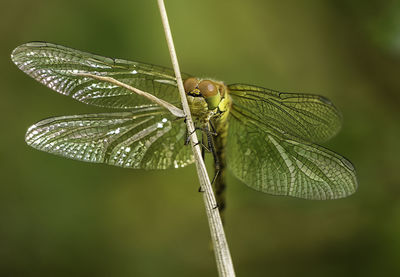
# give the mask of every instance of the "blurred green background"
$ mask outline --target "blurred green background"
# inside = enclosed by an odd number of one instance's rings
[[[341,0],[277,1],[236,0],[224,1],[203,0],[199,1],[167,1],[167,7],[182,71],[215,78],[231,83],[242,82],[286,91],[318,93],[328,97],[343,111],[344,123],[341,133],[325,146],[348,157],[356,166],[359,180],[359,191],[349,198],[332,201],[311,201],[266,195],[252,190],[229,175],[227,222],[226,228],[237,276],[400,276],[400,107],[400,5],[398,1],[351,1]],[[0,199],[0,276],[213,276],[217,274],[209,242],[209,232],[194,167],[167,171],[140,171],[68,160],[29,148],[24,142],[24,134],[28,126],[46,117],[103,111],[57,94],[22,73],[10,61],[10,53],[17,45],[34,40],[47,41],[103,55],[169,66],[170,62],[156,1],[137,1],[18,0],[3,2],[0,14],[0,36],[1,125],[0,162],[1,176]]]

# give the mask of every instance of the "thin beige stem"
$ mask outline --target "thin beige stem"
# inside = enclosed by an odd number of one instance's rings
[[[156,104],[157,104],[165,108],[170,111],[173,115],[179,117],[184,117],[184,111],[183,111],[175,106],[159,98],[158,98],[151,94],[130,86],[111,77],[109,77],[101,76],[89,73],[77,73],[76,75],[87,77],[88,77],[99,80],[108,82],[127,89],[135,93],[148,99]]]
[[[219,276],[235,276],[235,274],[231,257],[223,226],[217,206],[214,194],[203,159],[202,158],[200,148],[196,143],[198,140],[195,132],[194,131],[194,126],[183,85],[176,54],[170,29],[164,2],[163,0],[158,0],[158,4],[160,11],[169,50],[181,98],[183,110],[186,116],[186,121],[188,130],[191,135],[190,137],[192,148],[194,154],[199,181],[202,189],[204,191],[203,196],[213,245]]]

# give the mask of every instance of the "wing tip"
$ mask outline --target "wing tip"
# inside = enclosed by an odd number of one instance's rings
[[[47,47],[52,46],[57,48],[58,46],[55,44],[43,41],[32,41],[20,45],[15,48],[11,53],[11,60],[18,66],[25,60],[19,60],[20,55],[21,55],[26,58],[26,53],[30,50],[37,48]]]
[[[38,126],[36,124],[32,124],[27,130],[25,134],[25,142],[30,146],[34,147],[34,142],[36,141],[35,136],[39,134],[40,133],[36,130]]]
[[[28,42],[20,45],[18,46],[12,51],[11,56],[12,58],[16,56],[17,54],[26,50],[32,47],[41,47],[46,45],[48,43],[44,42],[36,41],[31,41],[33,42]]]

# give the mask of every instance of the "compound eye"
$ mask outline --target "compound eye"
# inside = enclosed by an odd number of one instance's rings
[[[198,86],[200,91],[201,95],[206,98],[214,96],[218,94],[218,90],[216,86],[213,81],[208,80],[204,80],[200,82]]]
[[[190,93],[194,91],[198,85],[199,84],[199,80],[198,79],[194,77],[190,77],[184,81],[184,88],[186,93]]]

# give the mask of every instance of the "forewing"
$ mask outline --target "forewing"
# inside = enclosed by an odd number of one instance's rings
[[[30,127],[26,134],[26,141],[28,145],[43,151],[70,158],[87,162],[102,163],[124,167],[142,169],[161,169],[182,167],[194,162],[190,147],[185,147],[186,127],[182,119],[177,119],[161,108],[155,106],[136,109],[132,112],[96,114],[77,115],[56,117],[43,120]]]
[[[237,84],[233,85],[228,85],[233,102],[233,106],[247,116],[264,122],[282,134],[290,134],[299,138],[313,142],[322,142],[327,140],[334,136],[339,130],[341,126],[341,114],[331,102],[327,98],[316,95],[292,93],[285,93],[254,86]]]
[[[317,145],[303,141],[295,137],[288,135],[284,136],[265,125],[247,118],[234,109],[230,112],[227,150],[227,164],[236,177],[252,188],[267,193],[278,195],[284,195],[316,200],[335,199],[345,197],[355,192],[357,185],[355,170],[350,161],[336,153]]]
[[[13,62],[23,71],[33,78],[54,90],[84,103],[104,107],[126,109],[130,109],[140,105],[152,103],[147,99],[137,95],[126,89],[103,81],[77,75],[79,73],[86,73],[103,76],[110,77],[136,88],[147,92],[170,103],[180,103],[178,90],[173,70],[158,66],[118,59],[112,59],[49,43],[41,42],[32,42],[17,47],[11,55]],[[183,73],[183,79],[189,76]]]

